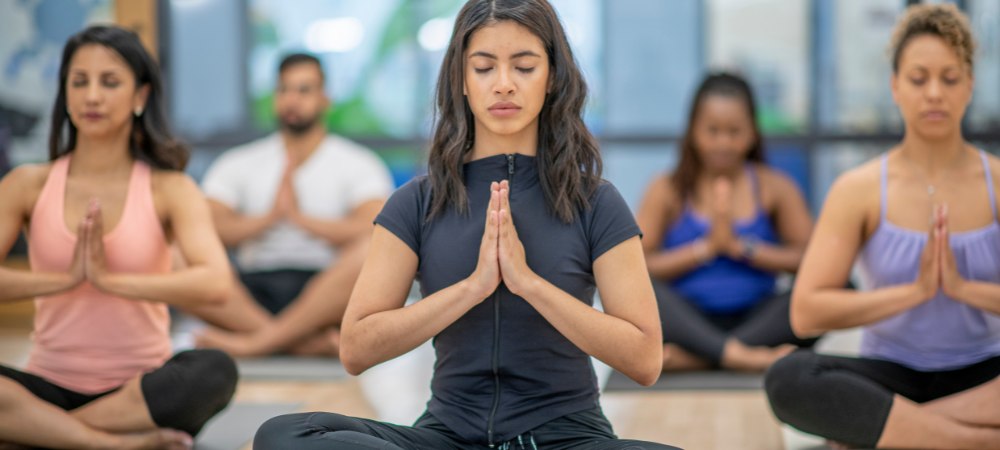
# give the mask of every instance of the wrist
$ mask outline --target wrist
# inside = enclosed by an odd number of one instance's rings
[[[459,282],[459,286],[463,294],[462,297],[467,298],[478,304],[494,293],[496,286],[491,291],[487,284],[482,282],[481,277],[478,272],[474,272],[469,277]]]
[[[695,259],[700,264],[706,264],[715,258],[718,252],[709,242],[704,239],[696,239],[691,245],[691,249]]]
[[[527,273],[520,277],[517,282],[507,284],[508,289],[514,294],[526,300],[529,298],[534,298],[538,297],[535,295],[542,284],[543,280],[532,271],[530,269],[526,269]],[[506,284],[508,280],[505,279]]]

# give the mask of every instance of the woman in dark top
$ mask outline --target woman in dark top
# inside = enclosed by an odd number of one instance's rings
[[[692,105],[688,131],[681,146],[681,158],[675,173],[656,178],[648,189],[637,219],[646,236],[643,242],[648,268],[653,279],[664,332],[664,371],[674,371],[721,367],[734,370],[761,371],[793,349],[815,342],[796,338],[789,324],[790,294],[775,295],[775,272],[796,272],[812,227],[812,220],[801,192],[789,178],[766,165],[750,87],[742,78],[725,73],[708,76],[699,88]]]
[[[394,193],[378,217],[369,256],[356,286],[344,320],[341,358],[348,371],[355,374],[409,351],[433,337],[437,358],[428,411],[410,428],[325,413],[299,414],[279,417],[264,424],[255,437],[254,449],[526,449],[662,449],[665,445],[617,440],[598,403],[599,391],[590,356],[598,358],[645,386],[654,383],[660,373],[661,339],[654,294],[645,269],[638,228],[622,198],[611,185],[599,179],[601,163],[597,145],[579,117],[587,91],[554,10],[545,0],[472,0],[460,12],[439,79],[437,105],[440,114],[430,153],[428,175],[409,182]],[[420,281],[423,300],[404,308],[406,296],[414,276]],[[606,312],[591,307],[598,289]]]

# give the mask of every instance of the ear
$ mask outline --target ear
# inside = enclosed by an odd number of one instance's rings
[[[149,94],[151,89],[150,85],[147,83],[136,89],[134,97],[133,105],[132,109],[134,110],[138,108],[145,108]]]

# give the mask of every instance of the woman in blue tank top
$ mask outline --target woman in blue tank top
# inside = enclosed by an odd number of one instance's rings
[[[789,294],[775,295],[775,273],[796,271],[812,226],[812,219],[799,188],[789,178],[766,166],[751,89],[742,78],[725,73],[708,76],[699,88],[692,105],[688,131],[682,144],[680,161],[675,173],[656,178],[648,189],[637,220],[645,235],[643,242],[648,267],[656,289],[664,337],[664,371],[676,371],[721,367],[734,370],[762,371],[797,346],[810,346],[815,340],[797,340],[788,323]]]
[[[906,133],[902,142],[885,155],[841,176],[832,187],[805,256],[793,294],[790,319],[798,336],[813,336],[829,330],[864,327],[860,358],[833,357],[800,350],[777,362],[766,376],[766,389],[776,417],[800,430],[846,445],[867,448],[1000,449],[1000,269],[1000,226],[997,222],[995,178],[1000,175],[1000,162],[963,140],[961,123],[972,96],[974,43],[967,17],[953,4],[910,6],[898,26],[893,41],[892,93],[905,121]],[[865,281],[865,292],[840,289],[856,261]]]

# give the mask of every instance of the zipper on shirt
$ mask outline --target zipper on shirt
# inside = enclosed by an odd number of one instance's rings
[[[498,409],[500,392],[499,367],[499,343],[500,319],[499,286],[493,297],[494,305],[494,332],[492,362],[492,369],[494,380],[494,402],[490,413],[487,434],[490,449],[495,447],[494,438],[494,433],[495,417]],[[515,154],[506,155],[508,162],[508,183],[512,180],[514,172],[514,162]],[[510,185],[508,185],[508,197],[510,194]]]
[[[492,370],[494,381],[494,399],[492,408],[489,417],[488,430],[488,442],[490,448],[494,448],[494,423],[499,404],[500,389],[499,370],[499,341],[500,319],[499,286],[493,295],[494,309],[494,334],[492,354]]]

